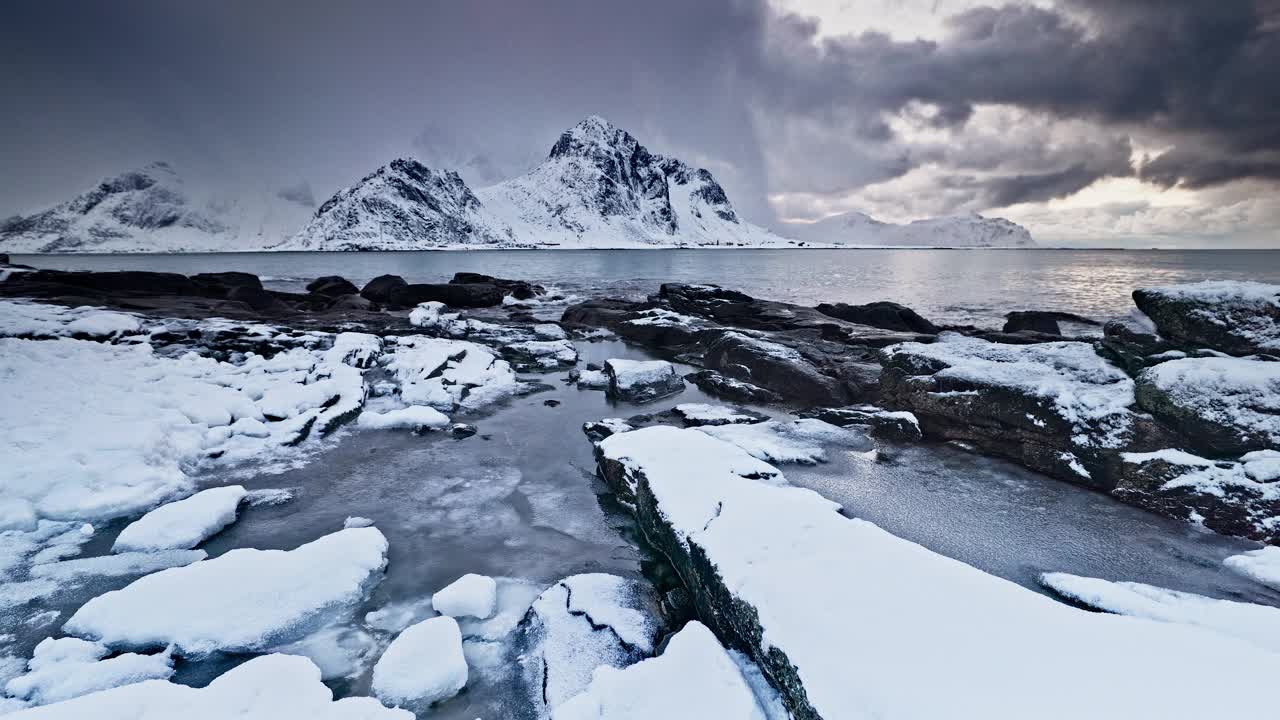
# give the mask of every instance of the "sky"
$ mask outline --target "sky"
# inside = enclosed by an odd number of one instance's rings
[[[0,26],[0,168],[0,217],[46,208],[125,170],[165,159],[194,181],[231,193],[278,193],[321,200],[398,156],[414,156],[432,166],[457,169],[475,187],[519,174],[543,159],[560,132],[592,113],[605,117],[654,150],[712,170],[744,217],[773,229],[853,210],[894,222],[977,211],[1024,223],[1043,245],[1280,247],[1280,0],[727,0],[616,2],[610,0],[301,2],[125,0],[109,3],[14,0]]]

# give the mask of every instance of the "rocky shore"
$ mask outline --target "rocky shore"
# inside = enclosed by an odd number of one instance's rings
[[[968,715],[1011,716],[1066,681],[1105,683],[1105,691],[1072,696],[1063,707],[1080,716],[1156,714],[1166,718],[1262,712],[1256,686],[1280,668],[1279,656],[1214,636],[1127,617],[1121,625],[1010,584],[897,537],[790,483],[778,466],[820,466],[837,453],[875,457],[883,448],[944,443],[1017,463],[1054,479],[1220,533],[1280,546],[1280,288],[1243,282],[1135,289],[1133,313],[1105,324],[1065,312],[1014,311],[1001,330],[941,325],[898,303],[798,305],[764,300],[714,285],[663,284],[647,299],[595,298],[569,305],[536,283],[463,272],[440,284],[381,275],[360,288],[340,276],[317,278],[301,294],[272,291],[248,273],[61,272],[11,265],[0,256],[0,342],[18,413],[5,416],[17,470],[0,502],[0,531],[23,539],[0,604],[36,602],[102,569],[139,580],[84,603],[63,628],[77,642],[93,643],[93,664],[134,657],[158,683],[172,675],[174,656],[197,662],[215,653],[269,654],[225,675],[224,687],[250,686],[282,646],[327,661],[336,607],[353,605],[379,583],[387,564],[388,540],[364,518],[350,517],[344,529],[284,552],[238,549],[212,559],[196,546],[236,521],[236,508],[255,496],[234,486],[217,498],[195,492],[198,472],[265,462],[323,442],[344,426],[462,439],[484,432],[485,414],[513,399],[570,385],[633,413],[586,423],[600,478],[665,568],[669,580],[650,584],[602,573],[574,574],[544,589],[477,577],[439,597],[435,611],[365,621],[369,657],[381,652],[370,691],[387,705],[423,712],[468,685],[467,669],[513,661],[529,705],[512,717],[607,717],[611,707],[665,716],[674,695],[651,692],[650,674],[677,682],[690,662],[713,678],[703,709],[738,708],[744,718]],[[77,523],[136,519],[108,558],[63,559]],[[1073,602],[1124,615],[1162,618],[1093,592],[1094,579],[1055,575],[1044,585]],[[234,589],[239,578],[278,575],[283,601],[262,614]],[[1187,671],[1227,689],[1221,696],[1172,687],[1157,698],[1143,689]],[[51,703],[34,678],[7,687],[14,708]],[[623,341],[647,358],[595,356],[585,351],[600,340]],[[1269,578],[1269,555],[1231,558],[1254,577]],[[956,693],[921,694],[902,678],[913,675],[931,686],[956,685]],[[432,648],[442,659],[427,678],[412,659]],[[73,697],[66,712],[97,713],[86,695]],[[93,453],[59,452],[94,437]],[[182,518],[176,530],[152,513]],[[312,576],[311,566],[331,567],[330,577]],[[232,618],[251,612],[253,627]]]

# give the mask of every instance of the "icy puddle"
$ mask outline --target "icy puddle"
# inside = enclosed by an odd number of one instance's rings
[[[830,464],[814,467],[785,466],[790,482],[812,489],[843,505],[847,515],[868,520],[896,535],[1042,593],[1047,591],[1037,582],[1040,573],[1057,572],[1115,580],[1137,582],[1224,599],[1280,605],[1280,593],[1228,571],[1221,562],[1227,557],[1259,547],[1256,543],[1220,535],[1126,505],[1107,496],[1045,477],[1002,460],[985,458],[948,445],[893,446],[883,442],[876,453],[829,452]]]

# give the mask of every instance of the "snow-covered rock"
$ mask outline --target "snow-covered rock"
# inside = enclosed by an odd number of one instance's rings
[[[327,355],[330,362],[347,364],[357,368],[366,369],[374,366],[381,355],[383,344],[382,340],[378,336],[367,333],[353,332],[341,332],[334,337],[332,346]]]
[[[906,224],[895,224],[878,221],[863,213],[849,212],[828,217],[812,223],[788,223],[783,233],[807,242],[852,246],[925,247],[994,247],[1035,248],[1036,244],[1026,228],[1003,218],[987,218],[977,214],[949,216],[919,220]]]
[[[1280,547],[1271,546],[1229,557],[1224,562],[1225,566],[1235,572],[1280,591]]]
[[[765,416],[745,410],[722,405],[716,405],[701,403],[684,403],[676,406],[673,410],[686,426],[712,426],[756,423],[765,420]]]
[[[834,504],[809,490],[755,479],[761,466],[780,473],[742,451],[697,430],[655,426],[609,437],[598,446],[602,476],[614,488],[634,488],[642,530],[672,562],[703,617],[722,640],[748,650],[785,697],[792,714],[802,717],[956,717],[1023,718],[1031,707],[1038,718],[1139,717],[1186,718],[1270,712],[1271,697],[1259,691],[1280,668],[1280,655],[1235,638],[1195,627],[1081,611],[891,535],[869,522],[842,517]],[[1196,677],[1196,683],[1169,683],[1169,677]],[[1062,693],[1062,687],[1089,687],[1089,692]]]
[[[538,340],[512,343],[503,348],[503,354],[534,368],[549,369],[571,366],[578,361],[578,353],[573,343],[567,340]]]
[[[1138,289],[1133,294],[1135,305],[1151,319],[1161,335],[1183,346],[1208,348],[1233,355],[1248,355],[1256,353],[1280,351],[1280,286],[1253,282],[1235,281],[1207,281],[1176,286]]]
[[[362,412],[357,419],[357,426],[368,429],[409,429],[415,431],[444,428],[451,423],[448,417],[432,407],[415,405],[383,412],[369,411]]]
[[[370,697],[352,697],[334,701],[332,691],[321,682],[321,672],[309,659],[296,656],[273,654],[252,659],[223,674],[201,689],[160,680],[150,680],[83,696],[68,701],[24,711],[12,716],[20,720],[139,720],[143,718],[181,717],[185,720],[226,720],[231,717],[246,720],[413,720],[413,715],[406,711],[386,708]]]
[[[1171,359],[1144,370],[1137,380],[1136,397],[1139,404],[1146,410],[1176,427],[1186,436],[1190,449],[1214,455],[1234,454],[1280,447],[1280,363],[1246,358],[1222,357]]]
[[[4,687],[5,693],[37,706],[60,702],[92,693],[153,679],[167,680],[174,673],[172,656],[167,652],[150,655],[127,653],[104,659],[111,651],[104,645],[75,638],[46,638],[37,645],[28,664],[26,673],[11,680]]]
[[[752,456],[770,463],[797,463],[810,465],[827,461],[825,446],[832,445],[844,449],[864,452],[874,448],[874,444],[862,433],[833,425],[817,419],[802,419],[789,422],[773,420],[751,424],[738,424],[714,426],[698,426],[697,430],[740,447]]]
[[[356,603],[380,577],[386,562],[387,540],[376,528],[344,529],[288,551],[239,548],[209,560],[148,575],[125,587],[94,598],[79,609],[64,626],[65,632],[99,641],[115,649],[144,649],[172,645],[180,655],[197,656],[213,652],[259,652],[310,633],[335,613]]]
[[[452,697],[465,686],[468,678],[468,667],[463,652],[462,639],[458,624],[454,618],[445,616],[425,620],[403,630],[392,642],[374,666],[371,687],[373,694],[386,703],[404,707],[424,708],[432,703]]]
[[[642,361],[622,359],[610,359],[606,361],[604,371],[608,379],[607,393],[615,399],[639,403],[648,402],[682,392],[685,386],[682,378],[672,363],[662,360]]]
[[[174,167],[160,161],[103,181],[96,187],[50,209],[32,215],[0,221],[0,252],[189,252],[263,249],[301,227],[312,208],[307,203],[263,189],[246,190],[243,197],[233,197],[221,192],[211,192],[181,176]]]
[[[885,401],[916,415],[927,427],[947,438],[974,443],[987,452],[1010,457],[1040,471],[1068,481],[1109,489],[1112,482],[1107,476],[1119,450],[1156,442],[1159,429],[1135,411],[1134,380],[1098,355],[1091,344],[1079,342],[1052,342],[1024,345],[996,343],[948,332],[940,334],[935,343],[903,343],[883,349],[881,357],[886,367],[879,380]]]
[[[1259,451],[1242,455],[1239,462],[1206,459],[1181,450],[1165,449],[1146,453],[1122,453],[1122,473],[1112,493],[1125,501],[1171,517],[1192,521],[1220,533],[1241,536],[1268,542],[1280,542],[1280,467],[1280,451]]]
[[[1044,573],[1039,582],[1055,592],[1090,607],[1107,612],[1165,622],[1191,625],[1234,637],[1273,652],[1280,652],[1280,608],[1250,603],[1229,601],[1132,582],[1117,582],[1062,573]]]
[[[766,716],[738,667],[710,631],[698,621],[692,621],[669,640],[662,654],[622,669],[604,665],[595,671],[587,688],[554,709],[551,720],[620,720],[626,718],[662,718],[666,720],[699,720],[716,717],[750,720],[766,720]]]
[[[497,585],[494,578],[469,572],[434,594],[432,598],[432,606],[438,613],[456,618],[467,617],[486,619],[495,612],[497,600]]]
[[[568,577],[551,586],[535,600],[525,621],[525,630],[529,648],[522,658],[528,686],[535,695],[534,701],[550,710],[586,689],[596,668],[603,666],[624,667],[652,655],[658,631],[657,599],[647,584],[607,574],[592,573]]]
[[[486,347],[471,342],[419,336],[405,336],[398,339],[386,365],[400,385],[400,397],[405,403],[426,405],[447,412],[460,409],[473,410],[528,390],[528,385],[517,380],[511,365]]]
[[[36,339],[77,336],[92,339],[113,339],[128,335],[134,335],[142,332],[142,323],[138,317],[131,314],[105,310],[91,306],[71,307],[21,300],[0,300],[0,337],[18,337]]]
[[[238,508],[246,493],[244,486],[234,485],[207,489],[182,500],[166,504],[151,511],[125,528],[113,544],[113,552],[142,551],[153,551],[171,549],[191,549],[236,521]]]

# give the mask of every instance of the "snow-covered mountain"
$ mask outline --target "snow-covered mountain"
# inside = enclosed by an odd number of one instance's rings
[[[989,218],[976,214],[949,216],[920,220],[905,224],[884,223],[859,212],[848,212],[811,223],[788,223],[785,234],[811,243],[856,246],[922,247],[996,247],[1031,248],[1037,246],[1027,229],[1004,218]]]
[[[293,250],[409,250],[463,243],[477,246],[511,244],[513,239],[510,229],[493,218],[458,174],[452,171],[435,171],[414,160],[398,159],[367,176],[354,186],[341,190],[322,205],[303,229],[278,248]]]
[[[312,191],[308,184],[255,193],[243,187],[237,199],[193,189],[169,164],[156,163],[102,182],[99,186],[47,211],[0,221],[0,252],[165,252],[271,250],[392,250],[526,247],[551,248],[704,247],[721,246],[772,247],[862,245],[877,246],[1035,247],[1027,230],[1007,220],[970,215],[923,220],[904,225],[885,224],[860,213],[848,213],[809,224],[789,223],[781,235],[743,220],[711,172],[650,151],[632,135],[593,115],[562,133],[545,159],[525,174],[473,191],[456,171],[429,167],[414,159],[397,159],[335,194],[312,213]]]
[[[787,240],[741,220],[721,187],[707,170],[693,168],[678,160],[651,153],[630,134],[593,115],[561,134],[545,160],[526,174],[472,192],[456,172],[430,169],[415,160],[396,160],[325,202],[304,229],[276,249],[318,249],[322,250],[505,247],[611,248],[624,247],[730,245],[764,246],[789,244]]]
[[[260,249],[295,231],[312,211],[299,187],[275,193],[247,194],[242,200],[191,190],[175,169],[166,163],[157,162],[103,181],[96,187],[48,210],[27,216],[16,216],[0,221],[0,252],[182,252]]]

